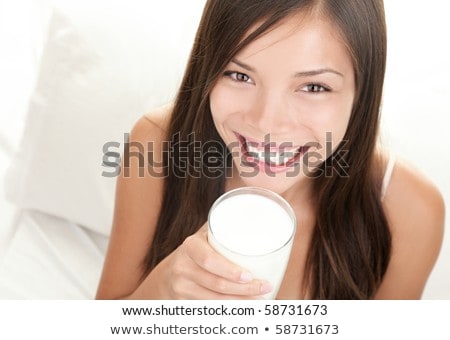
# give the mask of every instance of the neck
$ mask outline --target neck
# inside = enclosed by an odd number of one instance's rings
[[[302,205],[307,204],[309,205],[312,201],[313,193],[313,180],[306,178],[304,178],[297,183],[292,187],[280,194],[286,200],[293,205],[300,204]]]

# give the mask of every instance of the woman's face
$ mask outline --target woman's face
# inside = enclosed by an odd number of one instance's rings
[[[312,174],[310,172],[329,156],[342,140],[346,130],[350,116],[355,92],[354,71],[351,58],[344,43],[334,26],[324,20],[295,15],[251,43],[237,54],[228,65],[212,90],[210,97],[211,111],[216,128],[232,154],[235,168],[246,185],[263,187],[282,193]]]

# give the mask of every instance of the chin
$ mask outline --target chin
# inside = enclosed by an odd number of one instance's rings
[[[240,169],[240,178],[245,185],[249,187],[259,187],[270,190],[280,195],[291,189],[298,184],[302,177],[302,174],[298,172],[300,171],[294,172],[275,173],[269,172],[267,173],[257,172],[252,169]]]

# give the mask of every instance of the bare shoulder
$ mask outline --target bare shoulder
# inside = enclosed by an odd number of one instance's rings
[[[388,188],[386,193],[384,205],[389,218],[392,220],[393,233],[400,232],[412,232],[438,236],[442,234],[445,214],[445,206],[443,198],[439,190],[433,182],[422,172],[406,160],[399,158],[396,162]],[[410,222],[408,226],[406,223],[398,223],[402,221]]]
[[[164,177],[162,158],[162,144],[166,137],[166,128],[170,111],[170,106],[165,106],[142,116],[133,126],[129,138],[128,152],[124,152],[121,172],[117,179],[113,224],[107,253],[100,282],[97,293],[97,298],[122,298],[128,296],[138,287],[143,274],[143,261],[149,249],[155,230],[162,202]]]
[[[387,298],[412,299],[420,298],[428,278],[438,257],[443,237],[445,213],[445,206],[443,198],[439,190],[431,180],[409,162],[399,158],[396,162],[392,175],[383,203],[384,208],[392,234],[392,255],[384,281],[379,291],[378,298]]]
[[[141,116],[136,122],[132,128],[130,135],[128,149],[129,153],[124,153],[124,170],[133,172],[139,169],[141,173],[138,177],[136,172],[129,177],[137,177],[144,180],[151,181],[155,170],[156,171],[162,170],[158,168],[162,161],[163,147],[163,142],[167,140],[168,125],[174,104],[170,103],[163,106],[157,107]],[[146,175],[141,175],[144,168],[146,171]],[[139,157],[134,157],[138,151],[140,153]],[[142,159],[145,161],[145,164],[140,164]],[[129,159],[125,159],[128,155]]]
[[[151,111],[143,115],[144,116],[140,120],[146,121],[158,127],[161,131],[166,132],[167,130],[170,118],[173,108],[173,103],[168,103],[168,104],[158,107],[155,108]]]

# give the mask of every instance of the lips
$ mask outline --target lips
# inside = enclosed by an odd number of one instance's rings
[[[238,138],[243,156],[249,161],[257,165],[263,165],[268,166],[273,170],[277,169],[282,170],[295,164],[308,150],[311,146],[295,146],[291,143],[287,142],[280,143],[272,142],[267,143],[267,141],[261,143],[237,133],[235,133],[236,137]]]

